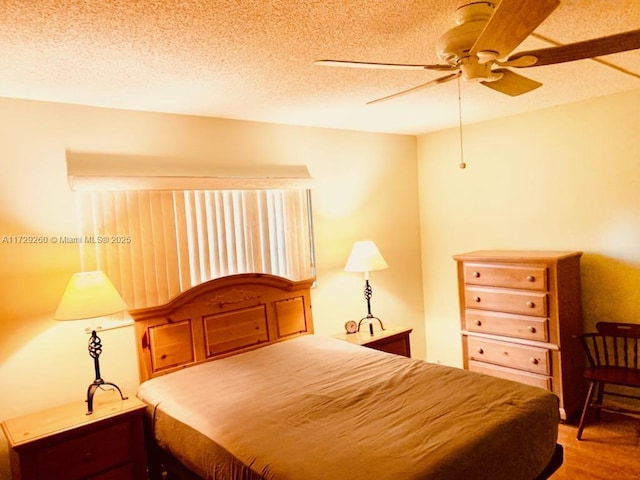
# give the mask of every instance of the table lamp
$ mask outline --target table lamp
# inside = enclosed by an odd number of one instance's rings
[[[353,246],[345,267],[345,271],[350,272],[360,272],[364,273],[365,282],[364,295],[367,302],[367,315],[360,320],[358,324],[358,332],[363,322],[368,321],[370,326],[370,333],[373,334],[373,327],[372,320],[377,320],[384,331],[384,327],[382,321],[377,317],[373,316],[371,312],[371,306],[372,288],[369,282],[369,272],[388,268],[388,265],[374,242],[368,241],[356,241]]]
[[[121,312],[127,310],[127,305],[103,271],[75,273],[70,280],[54,316],[55,320],[82,320],[101,317]],[[93,412],[93,396],[98,388],[102,389],[106,386],[110,386],[119,392],[122,399],[126,399],[116,384],[102,380],[100,372],[99,357],[102,352],[102,342],[93,328],[91,334],[88,345],[89,355],[94,359],[95,379],[89,386],[87,390],[87,416]]]

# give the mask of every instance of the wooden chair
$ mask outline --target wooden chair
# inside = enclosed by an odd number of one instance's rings
[[[578,336],[584,348],[589,366],[584,373],[584,378],[590,382],[578,428],[577,439],[580,440],[585,426],[585,419],[590,410],[595,409],[597,417],[602,409],[628,413],[640,414],[640,410],[636,410],[620,406],[603,405],[603,399],[604,395],[623,397],[640,400],[640,394],[623,393],[619,387],[616,391],[606,391],[605,386],[614,385],[626,387],[640,388],[640,324],[601,322],[596,323],[597,333],[587,333]]]

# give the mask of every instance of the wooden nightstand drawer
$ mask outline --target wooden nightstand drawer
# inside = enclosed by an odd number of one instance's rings
[[[115,480],[132,479],[136,479],[135,466],[133,463],[128,463],[122,466],[112,469],[104,473],[100,474],[96,476],[92,476],[89,480]]]
[[[546,349],[529,346],[472,337],[467,337],[468,344],[469,358],[474,360],[486,362],[535,373],[547,375],[550,373],[549,351]]]
[[[96,399],[93,414],[86,415],[86,402],[78,402],[27,415],[2,422],[2,428],[9,443],[12,478],[26,480],[146,480],[146,460],[143,430],[143,417],[146,405],[133,396],[123,401],[117,392],[102,392]]]
[[[547,316],[547,297],[546,293],[529,292],[513,290],[494,289],[479,287],[465,287],[465,304],[467,308],[490,310],[543,317]]]
[[[411,357],[410,342],[409,338],[412,328],[397,326],[389,326],[384,330],[375,331],[372,336],[367,329],[353,334],[342,333],[334,335],[334,337],[359,345],[394,354]]]
[[[389,353],[410,357],[410,349],[408,336],[402,336],[398,338],[387,338],[376,341],[369,342],[365,345],[371,348]]]
[[[86,434],[75,436],[69,439],[58,442],[39,450],[36,456],[38,479],[69,479],[84,478],[120,465],[130,461],[132,454],[130,426],[128,422],[119,422],[109,427]],[[60,459],[66,459],[62,463]]]
[[[474,263],[465,263],[464,268],[464,280],[466,284],[475,285],[511,288],[543,291],[547,290],[547,268],[540,266],[520,266]]]

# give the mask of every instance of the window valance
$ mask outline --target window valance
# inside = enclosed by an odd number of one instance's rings
[[[67,172],[70,188],[74,191],[139,191],[192,190],[226,190],[310,188],[312,179],[306,166],[302,165],[282,165],[270,164],[258,165],[236,164],[221,165],[180,158],[92,153],[66,152]]]

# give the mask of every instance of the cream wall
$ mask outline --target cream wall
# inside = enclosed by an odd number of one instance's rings
[[[463,127],[466,170],[459,169],[459,133],[457,129],[419,136],[418,155],[423,275],[428,360],[461,367],[460,331],[454,254],[479,249],[546,249],[582,251],[582,291],[585,329],[591,329],[597,320],[640,322],[640,179],[640,90]]]
[[[315,180],[312,193],[316,247],[318,287],[311,293],[316,333],[325,334],[341,331],[345,321],[366,315],[362,276],[342,271],[353,242],[360,239],[374,239],[390,266],[387,270],[372,273],[374,313],[388,322],[413,326],[412,347],[415,357],[425,358],[425,349],[420,254],[416,151],[416,137],[284,126],[229,120],[111,110],[68,105],[0,99],[0,163],[0,332],[0,420],[55,405],[84,398],[86,388],[93,378],[93,367],[87,352],[82,322],[56,322],[51,318],[70,275],[79,269],[78,245],[33,245],[2,243],[3,237],[14,235],[42,235],[47,237],[75,234],[73,197],[67,186],[65,151],[183,158],[185,162],[228,163],[306,164]],[[131,327],[103,332],[102,376],[133,393],[138,383],[134,341]],[[8,477],[5,454],[0,454],[0,478]]]

